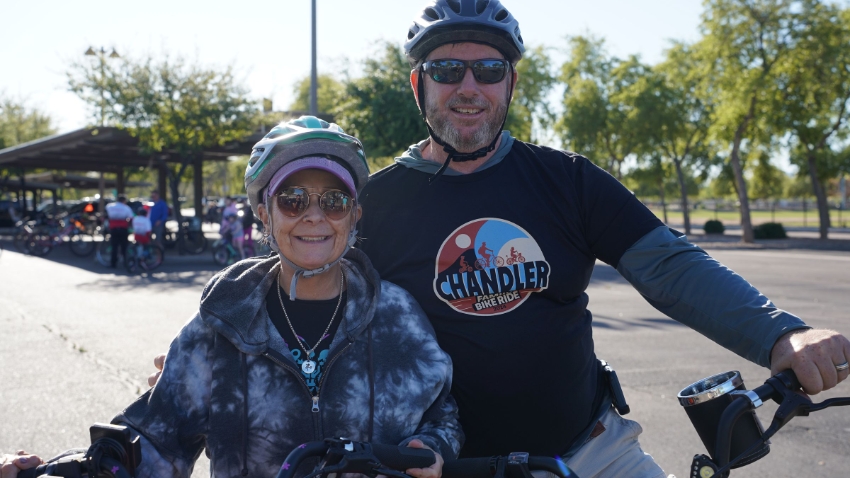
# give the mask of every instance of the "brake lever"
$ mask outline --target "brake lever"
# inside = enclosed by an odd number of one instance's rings
[[[372,471],[376,474],[372,475],[370,474],[366,476],[373,476],[381,475],[390,476],[396,478],[411,478],[411,476],[403,472],[387,468],[374,468]]]
[[[370,476],[375,476],[378,474],[371,475],[369,474],[381,464],[371,460],[364,459],[372,456],[368,454],[354,452],[348,455],[343,455],[338,463],[331,465],[325,465],[321,470],[321,474],[337,473],[344,470],[348,473],[358,473]]]

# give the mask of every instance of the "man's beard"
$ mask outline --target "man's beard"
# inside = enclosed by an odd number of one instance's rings
[[[426,111],[428,122],[435,133],[446,143],[462,153],[471,153],[488,146],[500,131],[503,122],[508,108],[507,102],[501,102],[494,107],[484,99],[469,99],[461,97],[454,98],[445,105],[446,115],[442,113],[433,95],[426,95]],[[485,110],[485,116],[483,121],[477,129],[470,135],[462,135],[454,126],[448,116],[451,109],[458,107],[471,107]]]

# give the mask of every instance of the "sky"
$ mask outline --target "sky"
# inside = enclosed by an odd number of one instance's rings
[[[95,122],[94,112],[67,89],[66,71],[72,62],[97,60],[82,55],[90,46],[134,57],[172,55],[213,67],[233,66],[254,98],[273,98],[275,110],[287,109],[293,98],[293,84],[310,74],[311,24],[311,0],[281,0],[276,2],[205,0],[148,0],[141,2],[95,0],[26,2],[13,0],[0,0],[2,23],[0,30],[0,92],[51,115],[60,133],[71,131]],[[592,34],[605,39],[609,52],[620,57],[638,53],[648,63],[659,62],[671,40],[696,41],[702,8],[700,0],[503,0],[504,4],[518,20],[527,46],[545,45],[552,48],[553,59],[562,58],[567,36]],[[402,42],[413,19],[429,0],[317,0],[318,73],[338,74],[373,54],[381,41]]]

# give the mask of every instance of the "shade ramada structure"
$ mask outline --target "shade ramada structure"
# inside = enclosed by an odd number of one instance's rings
[[[158,172],[158,189],[163,197],[167,194],[165,166],[169,163],[177,163],[182,160],[176,151],[165,151],[154,155],[141,153],[139,141],[124,130],[112,127],[91,127],[43,138],[0,150],[0,166],[19,170],[20,184],[12,186],[22,192],[32,189],[25,184],[25,172],[37,169],[46,169],[58,171],[91,171],[116,174],[115,190],[122,194],[124,189],[124,169],[129,168],[155,168]],[[232,156],[250,154],[251,146],[262,138],[264,132],[257,132],[239,141],[204,149],[194,163],[194,206],[196,211],[200,211],[203,194],[203,180],[202,167],[203,161],[223,161]]]

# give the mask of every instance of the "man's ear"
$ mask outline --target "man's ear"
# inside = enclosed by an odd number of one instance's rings
[[[419,69],[412,69],[410,75],[410,82],[414,95],[417,105],[419,104],[418,92],[419,92],[418,88],[419,76]]]
[[[516,90],[516,86],[518,81],[518,73],[516,69],[512,67],[512,74],[511,97],[511,101],[513,100],[514,94]]]

